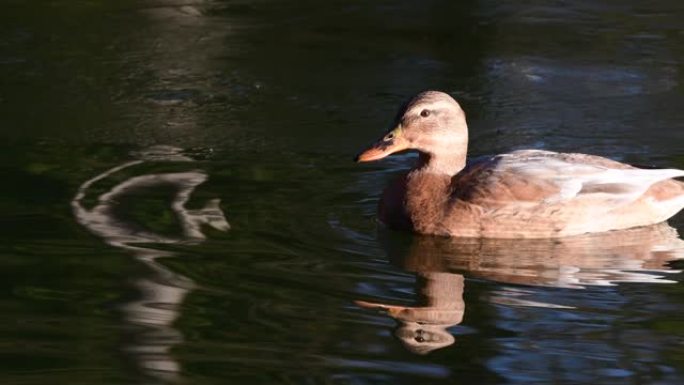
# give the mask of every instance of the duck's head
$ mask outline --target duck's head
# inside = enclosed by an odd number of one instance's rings
[[[465,114],[458,103],[448,94],[437,91],[426,91],[417,95],[399,109],[391,129],[379,140],[374,143],[355,158],[356,162],[367,162],[381,159],[391,154],[405,150],[416,150],[428,159],[435,158],[448,158],[457,155],[464,157],[467,149],[468,135]]]

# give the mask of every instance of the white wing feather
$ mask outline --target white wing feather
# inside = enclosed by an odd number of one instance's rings
[[[684,170],[674,169],[640,169],[636,168],[618,169],[593,164],[572,162],[553,156],[555,153],[543,151],[527,151],[513,152],[511,158],[504,155],[500,166],[525,178],[540,180],[552,181],[559,189],[559,193],[544,200],[549,204],[572,199],[595,198],[607,199],[616,204],[624,204],[632,202],[641,196],[654,184],[663,180],[684,176]]]

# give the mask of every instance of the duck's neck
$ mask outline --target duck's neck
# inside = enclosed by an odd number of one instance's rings
[[[420,153],[419,160],[414,170],[421,172],[447,176],[450,177],[454,176],[464,168],[466,164],[466,151],[454,153],[440,154]]]
[[[407,175],[405,185],[405,198],[403,202],[405,212],[412,226],[413,231],[429,234],[448,234],[443,227],[444,217],[448,210],[452,193],[452,177],[465,167],[465,154],[458,156],[432,156],[425,154],[421,154],[419,161],[415,168]]]

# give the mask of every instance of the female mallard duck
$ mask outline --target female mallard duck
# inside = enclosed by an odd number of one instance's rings
[[[665,221],[684,207],[684,183],[671,179],[684,176],[684,169],[639,169],[623,163],[592,155],[534,150],[522,150],[500,155],[478,158],[466,163],[468,131],[464,112],[454,99],[442,92],[428,91],[417,95],[398,112],[394,128],[369,148],[356,157],[359,162],[375,161],[398,151],[410,149],[419,151],[420,157],[415,167],[384,190],[379,207],[379,219],[391,228],[409,230],[419,233],[462,237],[515,238],[538,238],[559,237],[644,226]]]

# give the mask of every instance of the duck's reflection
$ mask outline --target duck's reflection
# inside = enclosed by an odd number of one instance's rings
[[[142,160],[132,161],[111,169],[83,183],[71,203],[73,212],[78,222],[110,245],[127,250],[150,269],[151,276],[134,281],[134,285],[140,294],[140,298],[124,305],[122,309],[126,321],[136,329],[133,341],[126,349],[140,368],[147,374],[159,379],[174,380],[178,378],[179,366],[169,352],[172,347],[182,341],[182,336],[172,325],[177,318],[182,301],[193,287],[192,280],[175,273],[156,261],[160,258],[168,256],[173,253],[143,246],[147,244],[174,244],[200,241],[205,238],[201,226],[206,225],[222,231],[229,230],[229,225],[219,207],[219,199],[210,200],[203,209],[189,210],[185,206],[196,187],[208,178],[202,170],[172,173],[156,173],[130,177],[99,196],[96,205],[89,209],[84,206],[83,201],[92,185],[132,166],[151,161],[187,162],[192,160],[181,154],[178,148],[157,146],[139,154]],[[174,194],[170,203],[170,208],[176,216],[182,232],[177,236],[162,235],[142,228],[118,209],[118,203],[132,193],[145,189],[164,188],[173,187]]]
[[[499,283],[566,288],[582,288],[586,286],[611,285],[621,282],[671,283],[663,276],[677,271],[671,269],[667,262],[684,257],[684,243],[673,228],[664,223],[647,227],[559,239],[531,240],[466,239],[420,236],[414,236],[407,246],[406,239],[389,234],[383,237],[385,248],[393,262],[408,271],[417,273],[417,292],[421,297],[415,306],[403,306],[365,301],[356,301],[359,306],[384,310],[400,324],[394,334],[412,352],[423,354],[451,345],[456,341],[446,328],[462,323],[465,307],[463,299],[464,276],[483,278]],[[559,305],[528,301],[507,293],[491,300],[512,305],[559,307]]]
[[[403,343],[408,350],[418,354],[425,354],[431,351],[448,346],[454,343],[455,339],[446,329],[462,322],[465,306],[463,295],[464,279],[463,275],[444,272],[436,272],[425,271],[417,273],[417,290],[422,297],[417,306],[410,307],[362,301],[355,301],[358,305],[368,308],[377,308],[387,312],[390,316],[398,321],[399,325],[395,332],[396,337]]]

